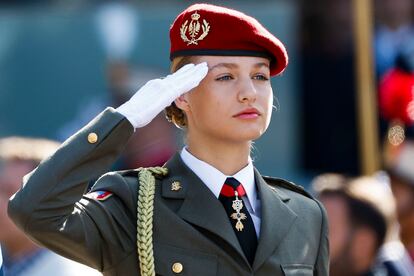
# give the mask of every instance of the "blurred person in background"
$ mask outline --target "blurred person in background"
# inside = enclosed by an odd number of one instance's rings
[[[140,25],[139,16],[134,11],[135,8],[131,2],[110,2],[101,6],[98,10],[95,17],[94,23],[105,52],[107,61],[106,72],[106,77],[108,84],[110,102],[100,107],[100,111],[107,106],[118,106],[128,100],[132,95],[131,91],[135,91],[146,83],[148,79],[153,79],[165,73],[157,68],[148,66],[139,66],[133,67],[128,62],[131,58],[134,47],[140,39]],[[177,150],[176,136],[176,132],[172,124],[165,120],[163,114],[159,114],[147,125],[143,127],[139,133],[135,133],[130,139],[126,145],[125,150],[116,166],[121,169],[130,169],[140,167],[162,166]],[[80,123],[68,133],[71,134],[93,118],[98,113],[92,113],[88,119]]]
[[[130,139],[127,144],[125,150],[120,159],[117,166],[122,169],[130,169],[140,167],[146,167],[161,166],[177,151],[176,132],[174,126],[166,120],[164,114],[158,114],[149,124],[143,127],[139,133],[135,133]],[[162,73],[158,70],[141,68],[133,68],[125,62],[117,61],[110,61],[107,66],[107,78],[109,82],[109,90],[112,101],[107,106],[118,106],[128,100],[132,95],[130,91],[135,91],[140,87],[144,85],[147,80],[155,78]]]
[[[374,177],[347,178],[339,174],[322,174],[313,180],[312,187],[327,210],[329,226],[330,252],[330,276],[337,276],[399,275],[407,275],[399,268],[399,264],[390,260],[384,261],[378,256],[385,241],[395,237],[396,226],[395,215],[395,206],[391,191],[387,185]]]
[[[399,231],[402,244],[396,244],[391,248],[395,254],[404,260],[404,266],[410,275],[414,275],[414,38],[412,37],[400,50],[397,56],[396,62],[396,66],[386,73],[380,81],[379,90],[379,105],[382,116],[388,124],[388,131],[384,141],[384,165],[389,175],[392,189],[396,202],[397,215],[400,228]]]
[[[395,66],[398,53],[407,41],[414,36],[414,1],[410,0],[375,0],[376,16],[376,26],[374,38],[374,50],[377,75],[379,79],[389,70]]]
[[[62,275],[66,276],[83,275],[102,275],[94,270],[85,266],[62,257],[46,249],[39,247],[28,238],[22,231],[17,228],[7,216],[7,208],[8,198],[20,188],[23,176],[27,174],[38,166],[41,160],[53,153],[58,148],[59,143],[50,140],[19,137],[0,138],[0,242],[3,247],[4,261],[3,266],[4,276],[24,276],[28,275],[33,276],[45,276]]]
[[[132,96],[130,91],[134,91],[145,84],[146,80],[153,78],[161,74],[160,71],[141,68],[136,69],[130,66],[126,61],[118,60],[112,60],[107,62],[106,73],[106,78],[108,81],[108,86],[109,98],[107,102],[93,98],[91,101],[82,106],[74,119],[69,121],[58,130],[58,134],[59,140],[64,140],[98,114],[98,110],[102,110],[107,106],[118,106],[129,99]],[[161,166],[177,151],[176,132],[173,125],[168,122],[163,114],[159,114],[147,125],[142,128],[140,133],[135,133],[128,142],[124,151],[112,168],[112,169],[119,170],[143,167]]]
[[[94,29],[102,44],[106,59],[105,76],[108,90],[100,98],[95,97],[86,102],[79,105],[79,109],[75,117],[63,125],[57,132],[58,139],[63,141],[93,118],[107,106],[119,106],[130,98],[137,89],[145,84],[148,79],[153,79],[166,73],[158,68],[147,66],[132,66],[130,62],[133,49],[139,38],[139,19],[131,2],[109,2],[100,6],[94,17]],[[177,150],[176,132],[172,124],[165,120],[163,114],[159,114],[147,125],[142,128],[139,134],[135,133],[128,142],[124,152],[111,169],[130,169],[140,167],[162,166]]]

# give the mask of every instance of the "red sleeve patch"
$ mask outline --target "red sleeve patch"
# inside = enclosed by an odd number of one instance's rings
[[[102,201],[103,201],[109,198],[114,193],[107,191],[94,191],[85,195],[86,197],[97,200]]]

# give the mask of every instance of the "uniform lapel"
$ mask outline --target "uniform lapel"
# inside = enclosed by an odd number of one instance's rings
[[[298,216],[285,204],[290,200],[286,195],[279,192],[274,189],[266,183],[256,169],[255,172],[255,178],[261,201],[261,228],[258,246],[253,266],[253,270],[256,271],[270,255],[274,252],[288,232],[290,228]]]
[[[182,198],[184,201],[177,213],[181,218],[190,223],[203,228],[220,237],[231,245],[248,264],[248,262],[245,257],[225,211],[219,200],[214,195],[201,180],[198,176],[193,173],[183,162],[180,156],[177,154],[165,165],[169,170],[169,175],[163,180],[162,189],[162,193],[163,197],[172,198]],[[182,187],[182,191],[178,194],[171,191],[171,184],[175,181],[181,182]]]

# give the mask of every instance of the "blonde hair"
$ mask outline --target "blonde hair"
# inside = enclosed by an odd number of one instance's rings
[[[28,138],[24,137],[12,136],[13,137],[0,138],[0,161],[11,161],[15,160],[32,162],[35,164],[39,164],[42,160],[46,158],[52,154],[57,150],[60,145],[60,143],[51,140],[35,138]]]
[[[164,110],[167,120],[172,123],[179,128],[185,128],[187,125],[187,119],[184,112],[176,106],[174,102]],[[173,59],[173,60],[170,67],[171,74],[175,72],[185,65],[190,63],[194,63],[195,56],[181,56]]]

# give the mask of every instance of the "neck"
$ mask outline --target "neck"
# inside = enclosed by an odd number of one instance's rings
[[[187,135],[187,143],[189,152],[199,159],[211,165],[226,175],[233,175],[239,171],[247,165],[249,161],[250,149],[251,141],[236,143],[232,142],[220,141],[209,139],[201,139],[192,135]]]

